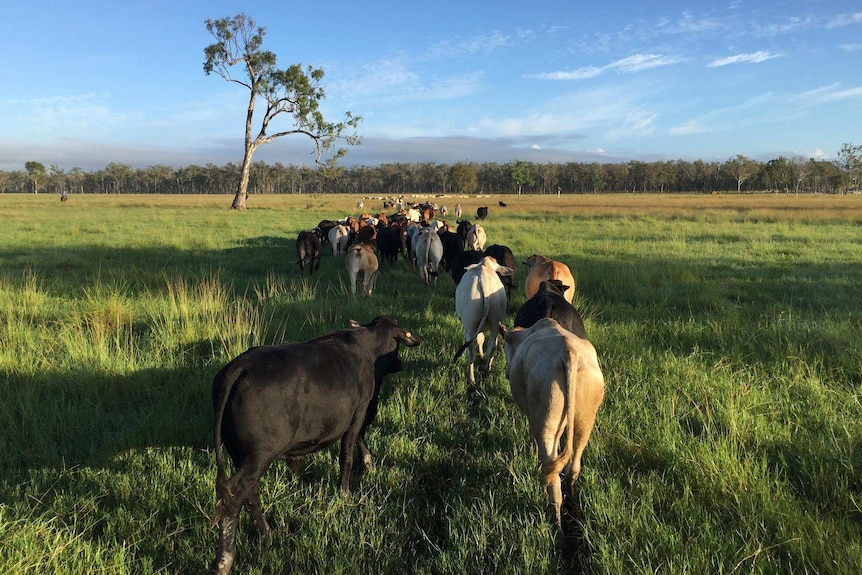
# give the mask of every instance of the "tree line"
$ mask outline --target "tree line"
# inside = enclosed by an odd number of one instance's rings
[[[840,193],[857,188],[862,181],[862,147],[845,144],[836,161],[782,157],[761,163],[739,155],[724,161],[631,161],[623,163],[539,163],[516,161],[503,164],[463,162],[452,164],[424,163],[387,163],[376,166],[320,166],[310,167],[256,162],[252,164],[248,189],[251,194],[311,194],[346,193],[364,196],[387,195],[485,194],[492,193],[514,194],[657,193],[690,193],[772,191],[790,193]],[[209,164],[176,168],[160,165],[139,169],[121,163],[111,163],[103,169],[89,172],[76,167],[66,171],[53,164],[46,168],[40,162],[26,162],[24,171],[0,171],[0,189],[4,193],[21,193],[156,194],[236,194],[241,177],[241,166],[231,163],[220,166]]]

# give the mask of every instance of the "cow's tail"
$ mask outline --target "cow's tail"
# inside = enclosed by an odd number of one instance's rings
[[[216,377],[213,389],[217,389],[220,395],[214,397],[214,422],[213,437],[217,469],[216,486],[216,511],[211,526],[217,525],[223,515],[225,498],[232,495],[226,476],[222,450],[221,428],[225,409],[233,387],[236,382],[245,372],[245,366],[233,365],[222,370]]]
[[[567,428],[565,442],[562,452],[555,458],[542,464],[542,472],[546,482],[548,478],[560,475],[571,459],[574,452],[574,447],[576,415],[575,403],[578,373],[578,356],[569,352],[568,345],[562,358],[565,368],[566,384],[564,407],[564,416]]]
[[[482,331],[484,326],[488,319],[490,307],[489,299],[484,292],[484,287],[482,281],[482,276],[480,273],[477,283],[481,298],[483,302],[483,315],[477,327],[476,333],[456,351],[453,361],[458,359],[464,351],[474,343]]]

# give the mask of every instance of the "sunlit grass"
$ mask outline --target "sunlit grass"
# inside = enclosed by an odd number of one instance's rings
[[[505,197],[508,208],[497,208],[495,198],[433,198],[451,208],[460,201],[469,220],[479,205],[489,205],[488,242],[509,245],[519,262],[537,252],[567,262],[578,280],[577,304],[605,371],[608,392],[585,456],[578,496],[583,516],[578,536],[558,542],[549,523],[525,419],[512,404],[501,358],[476,388],[466,386],[464,364],[451,359],[463,336],[454,310],[452,278],[442,274],[435,288],[426,287],[403,261],[383,265],[371,299],[350,295],[343,260],[325,252],[321,272],[300,277],[292,244],[298,231],[354,212],[354,197],[251,196],[247,212],[232,212],[226,196],[75,196],[63,206],[53,197],[0,197],[4,215],[0,253],[0,470],[0,573],[178,573],[206,571],[218,537],[209,527],[214,501],[210,390],[213,375],[231,358],[253,345],[308,339],[386,313],[425,339],[420,347],[402,351],[405,370],[386,380],[377,421],[366,434],[376,462],[345,500],[338,492],[335,448],[305,459],[296,476],[276,463],[261,482],[264,509],[276,530],[271,541],[256,541],[250,522],[243,519],[236,572],[595,573],[856,573],[862,570],[862,359],[862,325],[858,286],[862,284],[862,196],[627,196]],[[511,313],[524,301],[521,264]],[[379,200],[365,200],[377,212]]]

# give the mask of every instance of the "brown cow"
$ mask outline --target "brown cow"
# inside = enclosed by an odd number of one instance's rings
[[[564,292],[564,297],[569,303],[573,302],[576,286],[575,280],[569,268],[564,263],[552,260],[544,256],[534,254],[527,259],[524,263],[528,270],[528,274],[525,281],[525,293],[527,300],[537,293],[540,283],[545,280],[556,279],[561,281],[565,285],[569,286],[569,289]]]
[[[504,349],[507,362],[505,372],[510,382],[512,396],[519,408],[528,418],[530,434],[538,448],[542,479],[551,504],[550,509],[555,525],[562,530],[561,509],[563,498],[560,474],[564,475],[567,495],[571,496],[574,483],[581,471],[581,459],[595,422],[596,414],[604,396],[604,380],[595,349],[589,341],[576,336],[562,327],[553,319],[545,318],[526,329],[518,328],[508,332],[503,324],[499,325],[504,341]],[[565,432],[566,436],[561,449],[561,440]]]
[[[379,265],[378,260],[371,246],[364,244],[354,244],[347,250],[346,259],[346,266],[351,285],[351,292],[356,295],[356,286],[360,273],[362,276],[362,292],[366,297],[370,297],[373,289]]]

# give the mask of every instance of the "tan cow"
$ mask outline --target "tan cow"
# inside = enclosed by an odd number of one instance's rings
[[[465,243],[467,249],[471,250],[482,251],[487,240],[486,230],[480,224],[474,224],[467,232]]]
[[[542,281],[553,279],[558,279],[565,285],[569,286],[569,289],[564,292],[564,297],[569,303],[573,302],[576,286],[575,279],[567,265],[561,262],[555,261],[543,256],[534,254],[527,259],[524,263],[528,270],[528,272],[525,282],[525,292],[527,300],[536,294]]]
[[[528,418],[530,433],[538,448],[542,481],[551,503],[550,510],[557,527],[561,529],[561,507],[563,500],[560,473],[565,477],[567,495],[571,496],[574,483],[581,471],[581,458],[594,425],[596,414],[604,395],[604,380],[595,349],[589,341],[578,337],[563,328],[554,319],[544,318],[529,328],[519,328],[509,331],[500,323],[507,363],[505,370],[515,403]],[[565,432],[566,436],[561,450],[561,440]]]
[[[351,285],[351,292],[356,295],[356,286],[359,276],[362,275],[362,292],[366,297],[370,297],[373,289],[379,264],[376,256],[371,246],[366,244],[354,244],[347,250],[346,259],[346,266]]]

